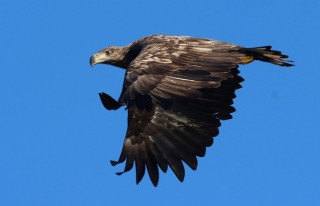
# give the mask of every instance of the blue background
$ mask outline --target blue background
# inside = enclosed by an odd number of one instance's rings
[[[0,87],[0,206],[103,205],[254,205],[320,205],[320,162],[319,107],[320,103],[319,32],[320,4],[318,0],[300,1],[296,0],[242,1],[188,1],[184,0],[140,1],[118,1],[114,0],[70,1],[11,0],[0,3],[0,54],[1,64]],[[117,159],[121,150],[126,128],[127,115],[125,109],[109,112],[102,107],[97,93],[103,91],[117,98],[121,90],[124,71],[111,66],[99,65],[93,69],[88,65],[91,54],[109,45],[126,45],[139,38],[151,34],[163,34],[186,35],[211,38],[249,47],[269,45],[289,55],[297,66],[290,68],[283,68],[260,62],[242,66],[241,73],[246,80],[243,84],[244,89],[238,90],[235,105],[237,109],[233,120],[224,122],[213,146],[207,150],[206,158],[200,158],[197,172],[187,168],[185,183],[180,183],[171,171],[161,175],[159,187],[154,188],[146,176],[137,187],[133,171],[119,177],[113,173],[123,170],[123,165],[112,167],[109,163],[109,159]]]

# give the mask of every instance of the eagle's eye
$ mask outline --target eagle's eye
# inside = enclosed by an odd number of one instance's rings
[[[109,50],[107,50],[105,51],[106,55],[111,55],[112,52]]]

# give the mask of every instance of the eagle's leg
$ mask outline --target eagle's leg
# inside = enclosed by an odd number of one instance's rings
[[[103,92],[99,93],[100,98],[103,105],[107,110],[116,110],[122,106],[122,104],[121,104],[117,101],[107,94]]]

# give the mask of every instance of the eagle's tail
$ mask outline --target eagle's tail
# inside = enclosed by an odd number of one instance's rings
[[[252,60],[258,60],[272,63],[277,65],[291,67],[289,66],[294,66],[294,65],[290,63],[294,61],[292,61],[287,59],[288,57],[287,55],[283,55],[280,51],[275,50],[271,50],[272,47],[270,46],[264,46],[260,47],[248,48],[243,48],[239,49],[240,52],[245,54],[252,58]]]

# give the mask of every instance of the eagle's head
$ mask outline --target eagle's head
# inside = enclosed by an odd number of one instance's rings
[[[110,46],[99,51],[90,57],[90,65],[93,66],[97,64],[108,64],[124,68],[123,66],[124,60],[127,50],[125,48],[127,47],[122,47]]]

